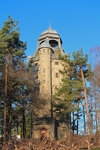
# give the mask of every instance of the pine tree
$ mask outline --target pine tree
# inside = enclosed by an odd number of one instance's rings
[[[88,124],[89,132],[90,138],[92,133],[91,131],[90,120],[89,113],[88,102],[86,90],[85,79],[88,75],[88,71],[87,64],[88,55],[86,54],[84,55],[83,51],[82,50],[82,49],[78,51],[73,53],[73,56],[75,64],[79,69],[80,70],[83,83],[84,93],[85,99],[85,103],[87,115]]]
[[[57,91],[55,95],[54,106],[54,112],[57,120],[57,118],[59,119],[63,119],[65,121],[67,120],[68,122],[68,117],[67,119],[68,114],[72,114],[70,113],[78,110],[80,109],[74,104],[77,103],[79,99],[79,95],[80,91],[79,89],[81,89],[82,83],[81,81],[80,83],[80,81],[76,79],[76,68],[75,64],[73,60],[70,60],[68,55],[64,55],[66,56],[61,56],[60,59],[62,60],[63,68],[65,69],[61,70],[60,71],[60,72],[62,75],[63,76],[62,81],[58,87],[57,87],[56,91]]]
[[[64,69],[61,71],[60,71],[63,76],[62,81],[59,86],[58,88],[57,86],[57,91],[55,95],[54,110],[56,117],[60,118],[64,118],[62,119],[64,120],[68,119],[66,117],[68,113],[74,114],[73,115],[73,132],[76,127],[75,122],[76,115],[77,117],[77,135],[79,128],[78,130],[79,119],[82,114],[79,113],[83,111],[79,111],[83,107],[78,107],[81,105],[85,106],[84,99],[85,97],[86,99],[86,88],[84,82],[85,84],[85,77],[86,79],[89,75],[88,71],[87,62],[88,57],[87,55],[83,53],[82,49],[78,51],[73,53],[73,60],[70,60],[68,56],[66,56],[66,55],[62,57],[61,55],[60,59],[62,60]],[[88,110],[88,105],[86,100],[86,107]],[[83,92],[85,92],[85,96],[84,97]],[[88,123],[90,126],[89,121],[91,120],[88,120]],[[88,112],[89,114],[89,109]],[[83,74],[84,72],[84,76]],[[74,113],[71,113],[72,112]]]
[[[9,64],[13,63],[12,64],[13,69],[12,67],[12,69],[18,70],[18,65],[17,65],[19,61],[26,57],[24,52],[26,48],[26,43],[25,43],[21,41],[20,40],[20,36],[19,29],[17,27],[17,23],[18,25],[17,21],[14,20],[9,16],[7,21],[5,21],[3,26],[1,30],[0,31],[0,62],[1,66],[0,67],[2,74],[2,79],[4,79],[5,83],[4,106],[4,142],[6,142],[6,138],[8,133],[7,128],[8,125],[7,125],[9,118],[7,118],[7,110],[8,112],[7,108],[9,103],[8,96],[8,78],[9,70],[8,72],[9,66]],[[6,71],[3,71],[3,67],[4,69]],[[5,79],[3,78],[4,76],[5,78]]]

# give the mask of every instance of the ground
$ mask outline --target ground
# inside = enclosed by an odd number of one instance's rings
[[[100,144],[98,143],[96,138],[94,137],[91,138],[91,140],[89,137],[83,136],[72,135],[68,136],[67,138],[67,136],[62,139],[58,141],[53,139],[42,138],[35,140],[37,139],[30,139],[24,140],[14,139],[10,141],[7,142],[7,144],[2,145],[0,149],[1,150],[88,150],[86,149],[91,150],[100,150]],[[89,140],[90,139],[90,143]]]

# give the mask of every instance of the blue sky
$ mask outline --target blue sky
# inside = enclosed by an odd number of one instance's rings
[[[85,53],[89,53],[90,49],[100,45],[100,0],[48,0],[2,0],[0,3],[0,28],[2,27],[3,23],[3,21],[7,20],[9,14],[13,19],[15,19],[19,21],[20,32],[21,34],[21,40],[26,41],[27,41],[27,48],[26,52],[27,56],[31,55],[32,57],[37,47],[37,40],[42,32],[47,29],[48,29],[50,21],[51,23],[51,27],[57,31],[62,39],[63,43],[63,48],[66,52],[71,53],[80,49],[82,47]]]

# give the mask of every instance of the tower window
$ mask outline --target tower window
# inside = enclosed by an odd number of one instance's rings
[[[55,65],[59,65],[59,62],[55,62]]]
[[[45,73],[45,69],[43,69],[43,73]]]
[[[49,53],[49,48],[48,50],[48,55]]]
[[[56,78],[58,78],[58,73],[56,73]]]
[[[43,80],[43,84],[44,83],[47,81]]]
[[[45,53],[45,49],[43,49],[43,53]]]
[[[58,48],[58,42],[55,40],[50,40],[49,43],[51,47]]]
[[[40,45],[45,42],[46,41],[42,41],[40,44]]]

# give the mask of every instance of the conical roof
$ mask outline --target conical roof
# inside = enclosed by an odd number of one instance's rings
[[[60,37],[56,30],[53,30],[50,26],[49,29],[48,29],[44,31],[40,34],[40,38],[38,40],[44,39],[48,37],[51,38],[61,39],[60,38]]]
[[[49,28],[41,33],[41,35],[48,34],[49,33],[54,34],[58,34],[56,30],[53,30],[50,26]]]

